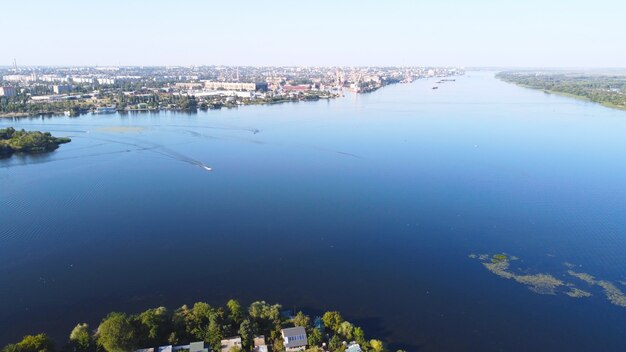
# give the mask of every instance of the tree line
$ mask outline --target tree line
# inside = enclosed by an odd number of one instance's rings
[[[591,101],[614,107],[626,108],[626,76],[621,75],[597,75],[554,73],[514,72],[503,72],[496,75],[501,80],[531,88],[554,92],[563,93],[587,99]]]
[[[130,314],[115,312],[108,314],[95,329],[84,323],[77,324],[69,335],[68,339],[58,347],[46,333],[26,336],[19,342],[5,346],[0,352],[124,352],[166,345],[184,345],[196,341],[205,341],[212,351],[221,351],[221,340],[233,336],[241,336],[242,348],[234,347],[231,352],[253,351],[253,338],[258,335],[264,335],[273,352],[281,352],[285,351],[280,329],[296,326],[305,327],[307,334],[309,348],[306,352],[322,352],[322,343],[329,352],[344,352],[349,342],[357,342],[364,352],[387,352],[381,340],[374,339],[368,340],[361,328],[343,319],[340,313],[336,311],[325,312],[320,318],[322,324],[314,324],[310,317],[302,312],[298,312],[295,316],[287,318],[282,315],[282,306],[278,304],[269,304],[263,301],[252,302],[246,309],[236,300],[230,299],[224,307],[213,307],[203,302],[198,302],[190,307],[185,305],[173,311],[160,307],[147,310],[138,314]]]

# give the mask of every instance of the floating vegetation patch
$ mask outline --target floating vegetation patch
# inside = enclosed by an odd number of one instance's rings
[[[505,254],[496,254],[492,256],[484,255],[479,256],[486,269],[500,277],[507,279],[512,279],[517,282],[527,286],[532,291],[541,294],[555,294],[558,287],[565,285],[562,281],[557,279],[551,275],[545,274],[519,275],[509,270],[510,264],[509,257]],[[486,261],[488,257],[490,261]]]
[[[567,270],[568,274],[579,279],[588,283],[589,284],[594,285],[595,283],[595,277],[589,274],[585,273],[581,273],[575,272],[571,270]]]
[[[595,285],[601,287],[605,295],[610,302],[615,305],[622,307],[626,307],[626,297],[623,292],[612,283],[608,281],[604,280],[596,280],[595,277],[587,273],[575,272],[571,270],[568,270],[568,274],[581,280],[591,285]]]
[[[547,274],[536,274],[532,275],[517,275],[513,278],[518,282],[528,286],[528,288],[534,292],[541,294],[548,294],[552,295],[556,294],[556,289],[560,286],[564,285],[563,281],[557,279],[551,275]]]
[[[570,290],[570,291],[565,292],[565,294],[573,298],[581,298],[588,297],[592,296],[592,294],[586,291],[573,287]]]
[[[522,268],[511,269],[511,261],[519,259],[517,257],[511,256],[504,253],[492,254],[470,254],[468,257],[472,259],[478,259],[487,270],[496,275],[502,278],[512,280],[525,286],[535,293],[542,294],[553,295],[560,293],[572,298],[584,298],[591,297],[593,294],[589,291],[577,288],[575,284],[561,280],[549,273],[530,273]],[[572,270],[576,265],[566,262],[562,264],[567,268],[566,273],[572,277],[584,282],[591,286],[596,286],[602,289],[604,294],[610,303],[622,307],[626,307],[626,296],[616,285],[609,281],[601,280],[590,274],[582,272],[577,272]],[[566,277],[568,276],[563,272],[556,276],[562,276]],[[626,281],[619,281],[621,285],[626,285]]]

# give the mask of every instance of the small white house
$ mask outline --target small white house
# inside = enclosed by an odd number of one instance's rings
[[[233,347],[237,347],[237,348],[241,349],[242,345],[242,343],[241,338],[237,336],[238,337],[232,337],[228,339],[221,340],[221,352],[230,352]]]

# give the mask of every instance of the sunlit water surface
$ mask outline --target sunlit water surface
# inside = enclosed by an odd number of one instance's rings
[[[373,93],[320,102],[247,107],[190,114],[172,112],[1,120],[0,126],[49,131],[58,136],[70,136],[74,141],[49,154],[0,160],[0,345],[17,340],[24,334],[46,331],[62,342],[77,322],[96,324],[109,310],[134,312],[161,305],[173,308],[200,300],[219,305],[234,296],[244,303],[263,299],[312,313],[338,309],[348,319],[364,327],[367,334],[411,351],[626,351],[626,309],[610,302],[600,288],[569,276],[564,262],[626,291],[620,280],[626,280],[626,112],[518,87],[495,80],[492,73],[472,72],[433,91],[434,79],[390,86]],[[469,254],[502,253],[521,258],[510,265],[516,275],[546,273],[593,294],[587,298],[570,298],[559,289],[554,295],[533,293],[526,285],[493,274]]]

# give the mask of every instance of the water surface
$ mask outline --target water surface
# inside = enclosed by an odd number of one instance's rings
[[[63,340],[78,321],[94,325],[110,310],[135,312],[161,305],[171,308],[201,300],[220,305],[233,296],[245,303],[261,299],[314,313],[333,309],[365,328],[367,334],[411,351],[621,351],[626,350],[626,309],[610,303],[599,290],[567,276],[564,261],[619,287],[626,278],[626,137],[626,113],[589,103],[529,90],[495,80],[492,73],[473,72],[432,91],[433,80],[390,86],[373,93],[329,101],[250,107],[193,114],[171,112],[0,120],[0,126],[47,131],[74,139],[51,154],[0,159],[0,345],[16,340],[25,334],[46,331]],[[515,264],[530,273],[548,273],[593,292],[590,298],[573,299],[562,294],[540,295],[515,282],[495,276],[467,255],[503,252],[522,258]]]

